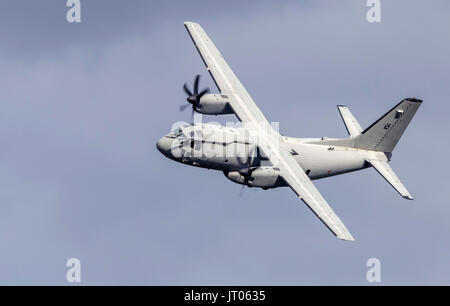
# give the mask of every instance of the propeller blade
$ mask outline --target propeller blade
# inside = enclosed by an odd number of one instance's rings
[[[201,97],[206,94],[210,92],[210,89],[209,88],[205,88],[203,91],[198,94],[197,99],[199,102],[201,98]]]
[[[237,160],[242,168],[245,166],[245,165],[242,158],[239,156],[235,157],[237,158]]]
[[[242,186],[238,194],[239,197],[242,197],[244,193],[245,189],[245,185],[242,185]]]
[[[198,95],[199,83],[201,75],[200,77],[199,73],[195,78],[194,85],[194,95]]]
[[[190,106],[190,104],[183,104],[185,105],[181,105],[180,108],[180,112],[183,112],[186,108]]]
[[[190,89],[187,83],[185,83],[183,87],[184,91],[188,96],[192,96],[193,94]]]
[[[254,156],[255,146],[254,146],[250,148],[249,154],[247,160],[247,168],[248,168],[252,165],[254,160]]]

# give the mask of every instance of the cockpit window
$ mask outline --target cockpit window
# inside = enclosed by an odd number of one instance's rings
[[[182,129],[180,128],[178,128],[174,130],[173,133],[173,134],[177,135],[181,133],[182,133]]]
[[[183,130],[180,128],[176,128],[176,129],[172,131],[172,134],[176,137],[184,136]]]

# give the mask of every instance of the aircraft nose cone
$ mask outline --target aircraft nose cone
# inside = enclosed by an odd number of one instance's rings
[[[170,154],[172,143],[172,139],[166,137],[162,137],[157,143],[157,148],[162,154],[166,155],[166,156]]]

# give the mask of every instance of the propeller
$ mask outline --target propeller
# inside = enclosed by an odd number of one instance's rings
[[[244,195],[245,187],[247,185],[242,185],[242,187],[241,187],[239,192],[238,195],[240,198]]]
[[[246,185],[242,185],[242,186],[238,194],[239,197],[242,198],[244,194]],[[257,191],[257,189],[255,188],[253,188],[253,192],[256,193]]]
[[[193,90],[192,92],[187,83],[184,84],[183,88],[184,92],[188,95],[187,100],[188,104],[185,104],[180,106],[180,110],[181,112],[185,110],[191,103],[192,107],[192,116],[197,109],[200,105],[200,100],[202,96],[210,92],[210,88],[206,88],[199,92],[199,85],[201,76],[197,74],[194,80]]]
[[[243,196],[245,188],[247,185],[249,181],[253,181],[254,179],[255,178],[251,177],[252,173],[256,168],[251,168],[254,162],[254,157],[255,147],[257,151],[257,146],[253,146],[250,151],[246,161],[245,163],[240,162],[242,163],[243,168],[238,171],[240,175],[244,176],[244,182],[239,192],[238,196],[241,197]],[[239,157],[238,159],[240,161],[241,161]]]
[[[244,176],[245,179],[244,182],[246,184],[250,181],[254,180],[255,179],[251,177],[252,172],[257,168],[251,168],[252,165],[254,161],[255,156],[254,155],[255,150],[256,146],[253,146],[249,152],[249,154],[245,163],[241,163],[243,164],[243,168],[238,171],[240,175]]]

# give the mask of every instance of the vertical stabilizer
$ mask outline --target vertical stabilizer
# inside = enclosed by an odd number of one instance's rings
[[[369,150],[384,152],[388,153],[392,152],[422,102],[423,101],[415,98],[407,98],[394,107],[383,116],[362,132],[362,134],[355,139],[354,147]]]

